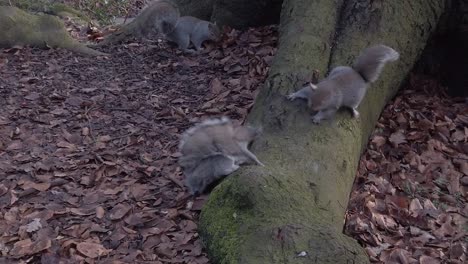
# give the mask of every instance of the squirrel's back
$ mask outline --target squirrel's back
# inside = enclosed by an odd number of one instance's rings
[[[217,149],[215,142],[220,140],[220,137],[225,137],[229,138],[233,133],[232,123],[230,119],[224,117],[217,119],[209,119],[202,122],[187,130],[182,136],[179,146],[179,150],[182,155],[189,157],[194,156],[198,156],[202,158],[211,155],[215,154],[217,152],[222,151]]]
[[[202,20],[199,19],[191,16],[183,16],[178,19],[175,24],[168,26],[166,25],[164,28],[164,33],[170,37],[176,30],[179,34],[180,33],[182,32],[186,34],[190,34],[193,30],[196,25],[202,21]]]
[[[171,25],[165,22],[163,24],[163,32],[166,36],[167,39],[178,44],[179,48],[185,51],[189,51],[188,48],[191,42],[194,46],[196,50],[201,50],[203,42],[207,40],[218,41],[221,35],[221,32],[218,27],[214,24],[208,21],[202,20],[195,17],[189,16],[183,16],[178,19],[176,24]]]
[[[248,144],[258,135],[259,131],[253,128],[241,126],[235,126],[229,118],[225,117],[218,119],[209,119],[202,122],[187,130],[182,136],[179,146],[179,150],[181,154],[179,158],[179,164],[182,168],[186,177],[186,184],[192,194],[201,193],[210,184],[216,180],[228,175],[238,169],[240,165],[252,161],[260,165],[263,165],[254,154],[247,149]]]
[[[396,61],[399,57],[399,53],[393,49],[387,46],[380,44],[364,49],[361,53],[356,59],[352,68],[361,75],[363,79],[367,82],[373,82],[377,80],[384,66],[387,62]]]

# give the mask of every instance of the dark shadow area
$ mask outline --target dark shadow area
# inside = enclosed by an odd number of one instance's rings
[[[443,16],[437,27],[437,31],[428,42],[419,62],[415,65],[415,72],[433,76],[439,80],[446,89],[447,94],[454,97],[468,97],[468,5],[468,1],[464,0],[448,0],[449,7]]]

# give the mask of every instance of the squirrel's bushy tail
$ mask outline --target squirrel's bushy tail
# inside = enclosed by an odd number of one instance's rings
[[[364,78],[366,82],[373,82],[377,80],[384,66],[387,62],[396,61],[399,57],[399,53],[393,49],[387,46],[383,45],[377,45],[370,47],[363,50],[354,63],[353,68],[355,70]]]
[[[142,11],[147,13],[147,19],[154,21],[154,25],[165,34],[172,31],[175,27],[180,16],[180,12],[177,4],[170,0],[154,0]]]
[[[229,118],[225,117],[220,117],[222,118],[218,118],[208,119],[192,127],[183,133],[179,144],[179,151],[183,152],[185,146],[192,143],[197,134],[201,133],[205,134],[207,129],[214,127],[218,127],[231,126],[232,124],[231,120]],[[200,142],[205,145],[210,143],[212,142]],[[213,139],[211,138],[205,138],[211,140]],[[222,129],[226,131],[227,132],[224,128]]]

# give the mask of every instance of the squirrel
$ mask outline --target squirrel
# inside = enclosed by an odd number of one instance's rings
[[[242,164],[254,163],[264,167],[264,164],[248,149],[248,145],[261,134],[260,129],[244,126],[235,126],[230,119],[226,117],[209,119],[202,122],[187,130],[182,136],[179,146],[179,150],[181,154],[178,161],[185,175],[185,183],[192,195],[196,196],[204,192],[207,186],[239,169]]]
[[[399,57],[399,53],[390,47],[381,44],[365,48],[354,62],[353,67],[345,66],[337,66],[329,73],[328,77],[324,79],[317,84],[308,83],[299,90],[288,95],[287,98],[292,101],[299,98],[308,100],[308,106],[312,111],[317,112],[312,118],[313,123],[318,124],[323,120],[330,118],[343,106],[351,109],[353,117],[358,118],[360,114],[357,109],[365,95],[369,84],[375,82],[378,78],[385,64],[388,62],[396,61]]]
[[[162,21],[161,26],[162,32],[167,40],[175,42],[181,50],[188,53],[192,53],[195,51],[188,49],[191,42],[192,43],[196,51],[202,50],[202,45],[204,41],[209,40],[217,42],[221,37],[221,32],[219,28],[216,24],[190,16],[183,16],[178,18],[174,24],[174,20],[168,19]],[[172,12],[175,16],[178,12],[175,8]]]

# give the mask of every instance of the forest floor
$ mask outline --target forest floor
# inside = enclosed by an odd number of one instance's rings
[[[42,50],[20,47],[0,51],[0,229],[2,236],[0,240],[1,263],[140,263],[210,263],[197,232],[197,218],[207,196],[191,201],[183,182],[183,176],[177,164],[177,147],[181,133],[203,118],[226,115],[240,123],[244,121],[258,91],[266,77],[277,46],[277,31],[273,26],[244,31],[226,30],[221,45],[208,45],[203,54],[185,55],[164,41],[143,42],[137,41],[100,49],[112,56],[94,58],[84,57],[62,50]],[[468,105],[466,101],[445,97],[439,84],[426,76],[412,75],[410,81],[386,107],[362,157],[349,203],[345,232],[359,240],[374,263],[466,263],[468,236]],[[78,38],[84,33],[69,24],[71,33]]]

